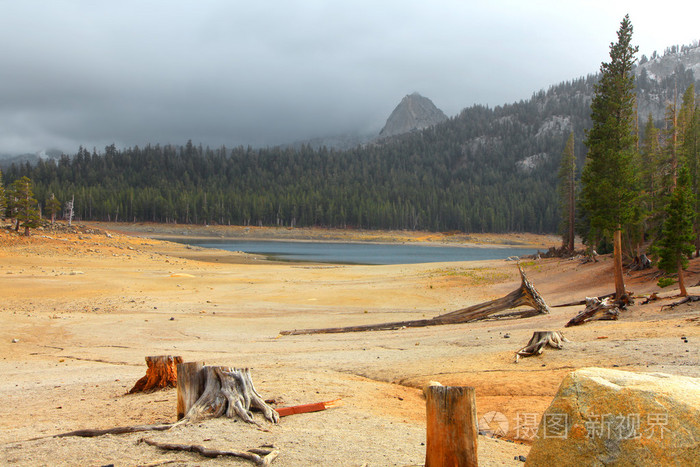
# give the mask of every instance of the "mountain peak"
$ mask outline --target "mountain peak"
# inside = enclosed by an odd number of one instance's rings
[[[379,134],[380,138],[388,137],[426,128],[447,120],[446,115],[438,108],[434,104],[431,100],[421,95],[417,91],[411,94],[406,95],[390,115],[384,127]]]

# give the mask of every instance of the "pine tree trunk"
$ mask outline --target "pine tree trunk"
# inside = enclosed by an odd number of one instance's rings
[[[615,288],[616,300],[620,301],[626,292],[624,282],[622,260],[622,255],[621,226],[618,226],[614,233],[614,270]]]
[[[678,259],[678,279],[680,294],[678,294],[682,297],[686,297],[687,295],[687,291],[685,285],[683,273],[682,262],[680,256]]]
[[[575,248],[575,179],[575,158],[574,160],[574,167],[572,167],[569,190],[569,221],[568,244],[568,248],[569,252],[573,253]]]

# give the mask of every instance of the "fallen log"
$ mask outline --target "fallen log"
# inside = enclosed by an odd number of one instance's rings
[[[565,326],[566,327],[583,324],[590,321],[599,320],[617,320],[619,317],[620,309],[618,303],[613,301],[609,298],[604,299],[602,301],[595,297],[586,299],[586,308],[568,322]]]
[[[700,301],[700,296],[689,295],[676,302],[670,303],[672,304],[662,305],[661,310],[666,307],[671,308],[671,309],[677,306],[687,303],[693,302]]]
[[[275,449],[274,446],[250,449],[246,451],[230,450],[220,450],[208,448],[201,445],[192,444],[192,445],[183,444],[163,443],[157,442],[143,437],[140,442],[165,450],[172,451],[181,451],[197,453],[204,457],[211,458],[216,458],[222,456],[228,456],[242,458],[251,461],[257,465],[268,466],[279,454],[279,450]]]
[[[562,350],[564,342],[569,342],[562,334],[561,332],[555,331],[538,331],[534,333],[526,346],[516,352],[515,361],[517,363],[520,357],[527,357],[542,354],[546,346]]]
[[[166,356],[149,356],[145,357],[147,365],[146,375],[138,380],[129,392],[131,394],[137,392],[149,392],[169,387],[175,387],[177,383],[177,365],[183,362],[182,357],[178,356],[164,355]]]
[[[582,305],[586,305],[587,301],[589,298],[588,296],[587,298],[573,302],[564,303],[564,304],[553,305],[552,307],[556,308],[559,307],[565,307]],[[603,295],[596,297],[599,300],[603,300],[607,298],[610,298],[615,296],[615,295],[614,291],[613,293]]]
[[[388,330],[393,330],[412,327],[422,327],[449,324],[460,324],[484,319],[502,311],[526,305],[533,308],[510,314],[521,318],[534,316],[540,314],[549,314],[549,309],[546,303],[534,286],[527,278],[519,264],[518,266],[521,277],[521,283],[520,287],[504,297],[443,314],[433,318],[354,326],[331,328],[285,330],[280,332],[281,335],[293,335],[371,331]]]

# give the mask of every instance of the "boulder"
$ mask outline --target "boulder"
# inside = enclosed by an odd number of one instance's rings
[[[584,368],[570,373],[563,381],[551,405],[542,416],[534,443],[527,458],[526,466],[560,465],[591,466],[644,465],[655,466],[700,464],[700,379],[659,373],[641,373],[599,368]]]

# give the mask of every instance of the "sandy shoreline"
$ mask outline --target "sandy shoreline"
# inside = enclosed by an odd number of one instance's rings
[[[544,250],[559,243],[559,237],[552,235],[542,235],[522,233],[508,234],[489,234],[448,232],[440,233],[420,231],[404,231],[347,230],[339,229],[235,226],[171,225],[140,223],[92,223],[95,227],[134,236],[166,240],[191,240],[196,241],[214,239],[225,240],[229,239],[259,241],[271,240],[278,241],[370,243],[381,244],[407,243],[424,245],[451,246],[476,248],[480,247],[499,248],[517,247],[538,248]]]
[[[381,266],[317,265],[269,262],[259,257],[218,250],[200,251],[146,237],[170,233],[170,228],[134,235],[131,223],[105,233],[106,224],[88,224],[79,232],[39,232],[28,240],[0,230],[0,294],[3,298],[0,337],[3,406],[0,410],[0,464],[139,465],[174,461],[175,465],[230,465],[230,460],[200,458],[193,454],[165,453],[138,443],[139,434],[85,438],[25,440],[72,430],[174,421],[174,390],[127,396],[123,394],[145,373],[145,355],[175,354],[189,361],[251,367],[258,392],[289,405],[342,398],[344,406],[322,412],[288,417],[265,433],[224,419],[147,436],[160,441],[204,444],[223,449],[245,449],[273,442],[282,452],[273,465],[422,465],[425,453],[425,408],[420,389],[429,380],[476,387],[478,415],[501,411],[509,421],[508,437],[517,438],[519,414],[543,413],[564,375],[576,367],[595,366],[700,376],[700,308],[697,304],[659,311],[670,299],[634,307],[619,321],[591,323],[564,331],[571,342],[561,351],[547,350],[543,355],[513,364],[513,352],[525,344],[534,330],[560,329],[581,307],[552,308],[552,314],[532,318],[402,330],[331,335],[279,336],[281,330],[377,323],[427,317],[505,295],[519,285],[518,273],[512,262],[490,261]],[[611,291],[610,260],[604,257],[600,263],[583,265],[575,261],[545,260],[524,262],[525,271],[551,306]],[[523,465],[513,457],[527,454],[530,446],[480,437],[480,465]],[[430,242],[457,235],[360,232],[343,234],[319,230],[314,239],[346,236],[377,241],[377,237]],[[627,287],[638,295],[661,290],[643,274],[631,273]],[[700,262],[692,260],[688,284],[700,280]],[[496,236],[477,237],[476,244],[495,243]]]

